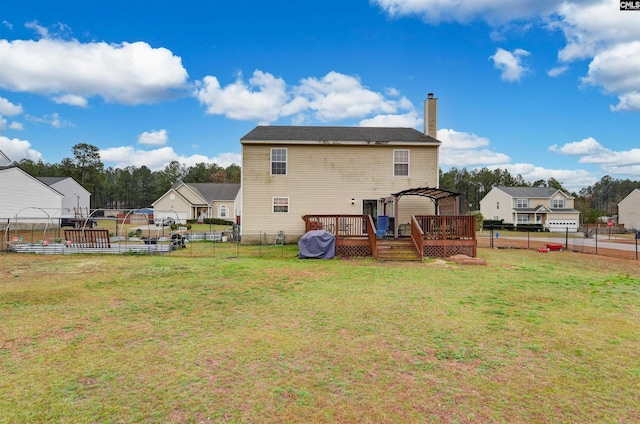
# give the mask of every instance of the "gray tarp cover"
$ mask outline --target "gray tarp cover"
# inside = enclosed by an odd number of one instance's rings
[[[298,241],[299,249],[299,253],[298,258],[303,259],[311,258],[318,259],[328,259],[334,257],[335,253],[335,236],[331,233],[325,230],[312,230],[303,235]]]

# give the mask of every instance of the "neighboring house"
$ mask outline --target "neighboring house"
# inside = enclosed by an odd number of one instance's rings
[[[0,219],[5,222],[18,223],[48,223],[57,225],[61,212],[64,195],[36,178],[16,167],[0,169]]]
[[[265,234],[268,239],[282,230],[288,243],[294,241],[305,233],[304,215],[338,215],[385,215],[384,199],[398,192],[417,187],[438,187],[439,165],[438,153],[441,142],[435,139],[436,99],[430,94],[425,104],[425,133],[409,128],[296,126],[258,126],[241,138],[242,152],[242,219],[241,232],[243,243],[259,242]],[[435,204],[425,197],[404,196],[398,203],[398,223],[409,223],[412,214],[435,214]]]
[[[12,162],[11,161],[8,156],[6,156],[0,149],[0,168],[10,166]]]
[[[577,232],[580,220],[579,211],[574,208],[574,198],[560,190],[549,187],[493,187],[480,202],[480,210],[485,220],[502,220],[506,224],[512,224],[516,226],[524,224],[540,224],[546,229],[553,232],[566,231]]]
[[[619,202],[618,207],[618,224],[623,224],[626,229],[640,229],[640,189],[634,189],[632,192]]]
[[[164,194],[152,204],[154,211],[154,220],[160,220],[169,218],[185,224],[186,220],[200,220],[206,218],[218,218],[234,222],[239,213],[240,197],[241,193],[240,184],[224,183],[178,183]]]
[[[62,208],[59,217],[88,217],[90,213],[90,201],[91,193],[71,177],[37,177],[38,180],[64,195],[62,202]]]

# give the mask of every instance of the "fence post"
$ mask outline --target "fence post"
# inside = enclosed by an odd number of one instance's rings
[[[568,249],[568,240],[569,228],[567,225],[566,229],[565,238],[565,249]]]

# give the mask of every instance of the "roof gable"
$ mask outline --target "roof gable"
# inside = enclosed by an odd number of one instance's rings
[[[412,128],[370,127],[348,127],[326,126],[258,126],[241,138],[241,143],[262,142],[280,143],[295,142],[311,142],[333,144],[341,143],[360,144],[418,143],[429,145],[440,145],[441,142]]]
[[[495,187],[504,192],[510,196],[514,198],[550,198],[557,193],[561,193],[565,198],[569,199],[573,198],[562,191],[552,187]]]

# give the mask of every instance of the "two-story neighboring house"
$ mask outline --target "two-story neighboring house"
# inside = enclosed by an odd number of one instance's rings
[[[633,229],[640,230],[640,189],[635,189],[619,202],[618,207],[618,223],[623,224],[626,229]]]
[[[242,152],[242,219],[241,232],[243,242],[256,242],[264,234],[272,235],[282,230],[287,236],[287,241],[294,241],[305,233],[305,224],[302,217],[309,214],[379,215],[384,213],[384,199],[395,193],[415,187],[438,187],[438,153],[441,142],[434,138],[436,126],[436,100],[431,94],[425,103],[425,130],[434,133],[429,135],[411,128],[347,127],[315,126],[258,126],[241,138]],[[433,202],[423,197],[407,197],[398,202],[398,223],[409,223],[412,214],[432,214],[436,211]]]
[[[184,223],[188,220],[195,220],[207,218],[217,218],[230,221],[235,221],[240,202],[240,184],[230,183],[178,183],[152,203],[154,210],[154,219],[159,221],[170,218],[175,221]]]
[[[485,220],[501,220],[505,223],[517,226],[524,224],[540,224],[546,229],[553,232],[566,231],[577,232],[579,225],[579,211],[574,208],[574,198],[560,190],[549,187],[493,187],[480,202],[480,210]]]

